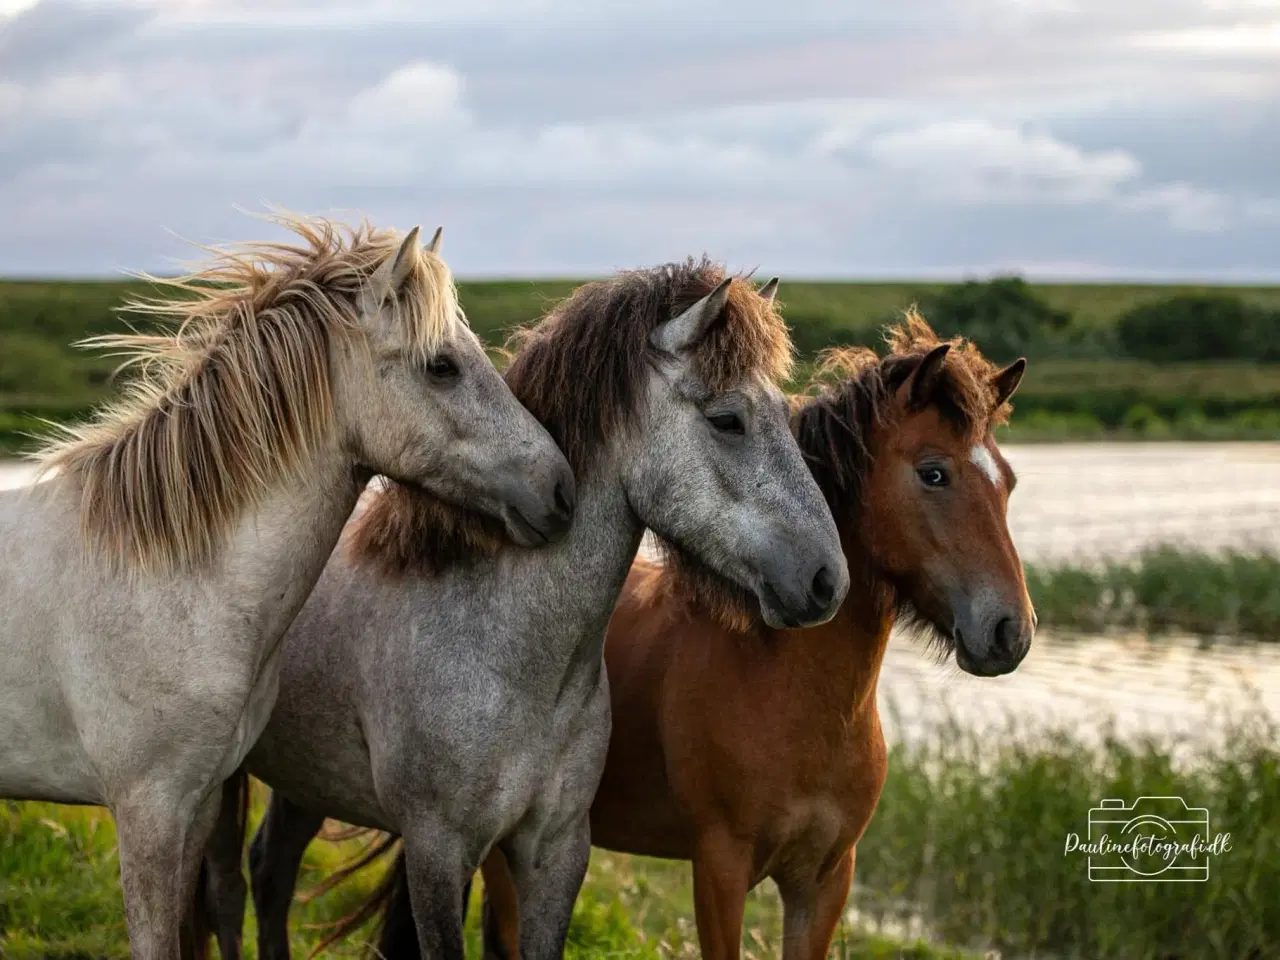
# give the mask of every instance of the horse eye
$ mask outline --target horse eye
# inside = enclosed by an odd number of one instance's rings
[[[459,375],[459,368],[454,360],[446,355],[441,354],[431,358],[426,365],[427,372],[438,378],[453,378]]]
[[[947,472],[942,468],[934,466],[920,468],[917,473],[921,481],[928,487],[944,487],[948,485],[949,479]]]
[[[709,416],[708,420],[716,430],[726,433],[735,434],[745,434],[745,427],[740,417],[735,413],[722,413]]]

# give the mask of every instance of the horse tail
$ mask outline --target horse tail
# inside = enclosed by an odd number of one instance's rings
[[[377,955],[385,960],[417,960],[421,957],[416,926],[413,917],[408,883],[406,856],[402,845],[384,885],[388,892],[383,908],[377,945]],[[468,898],[464,895],[464,909]]]
[[[202,855],[191,900],[188,907],[183,933],[182,957],[192,960],[211,960],[210,943],[218,929],[217,905],[214,901],[211,884],[211,871],[208,855]],[[222,804],[226,805],[230,796],[234,803],[234,841],[238,864],[245,844],[251,797],[249,775],[240,768],[222,786]],[[227,813],[224,808],[219,810],[219,821]]]
[[[388,960],[395,955],[381,950],[381,938],[398,914],[394,909],[402,894],[408,923],[412,938],[413,957],[417,955],[417,940],[411,914],[408,910],[408,890],[403,847],[399,837],[392,834],[385,834],[351,862],[340,867],[318,885],[299,895],[299,900],[308,901],[326,893],[393,849],[397,851],[395,861],[366,900],[345,916],[332,923],[329,931],[308,955],[308,960],[313,960],[321,952],[375,918],[380,916],[379,953]],[[344,834],[344,838],[370,830],[355,830]]]
[[[396,855],[392,864],[368,898],[349,914],[336,922],[331,930],[309,955],[310,960],[326,948],[372,920],[377,920],[376,944],[373,954],[382,960],[420,960],[421,955],[409,890],[406,857],[402,842],[397,836],[387,835],[355,861],[339,869],[320,886],[305,894],[308,899],[332,888],[385,853],[395,849]],[[462,910],[464,921],[469,906],[472,880],[468,879],[462,893]]]

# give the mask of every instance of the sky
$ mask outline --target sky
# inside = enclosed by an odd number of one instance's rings
[[[800,278],[957,277],[1016,272],[1034,279],[1280,280],[1280,0],[352,0],[0,0],[0,276],[112,276],[127,270],[171,272],[201,244],[273,237],[273,228],[245,214],[270,205],[399,227],[443,225],[445,257],[460,276],[586,276],[706,253],[732,266]]]

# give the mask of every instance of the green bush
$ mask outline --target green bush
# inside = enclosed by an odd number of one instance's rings
[[[65,394],[74,388],[78,379],[75,365],[63,351],[49,341],[30,334],[0,331],[0,393],[13,392],[49,395]]]
[[[1038,296],[1025,281],[1017,277],[1003,277],[984,282],[972,281],[947,287],[938,293],[924,299],[920,304],[921,311],[936,331],[945,336],[962,335],[979,344],[984,353],[997,360],[1006,361],[1042,348],[1065,330],[1070,323],[1070,314],[1051,306]]]
[[[1140,359],[1164,363],[1236,359],[1263,362],[1280,362],[1280,310],[1261,308],[1227,292],[1177,295],[1134,307],[1120,316],[1116,323],[1117,340],[1128,355]]]

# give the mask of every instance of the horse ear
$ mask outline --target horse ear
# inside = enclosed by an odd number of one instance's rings
[[[439,253],[443,227],[438,225],[429,243],[426,248],[427,252],[438,255]]]
[[[725,278],[714,290],[676,317],[661,324],[650,334],[650,343],[661,352],[676,355],[685,352],[697,345],[720,317],[727,302],[729,289],[732,278]]]
[[[995,407],[998,408],[1011,398],[1016,391],[1025,372],[1027,365],[1027,358],[1023,357],[1016,360],[1008,366],[994,375],[991,382],[996,394],[996,400]]]
[[[372,291],[377,302],[382,303],[398,294],[416,263],[419,255],[418,240],[420,228],[416,225],[404,239],[396,255],[383,263],[374,274],[371,281]]]
[[[927,406],[933,397],[947,355],[951,347],[951,343],[942,343],[927,354],[911,376],[907,386],[908,406],[913,409],[919,409]]]
[[[773,277],[759,289],[759,295],[769,302],[771,302],[775,299],[779,283],[779,277]]]

